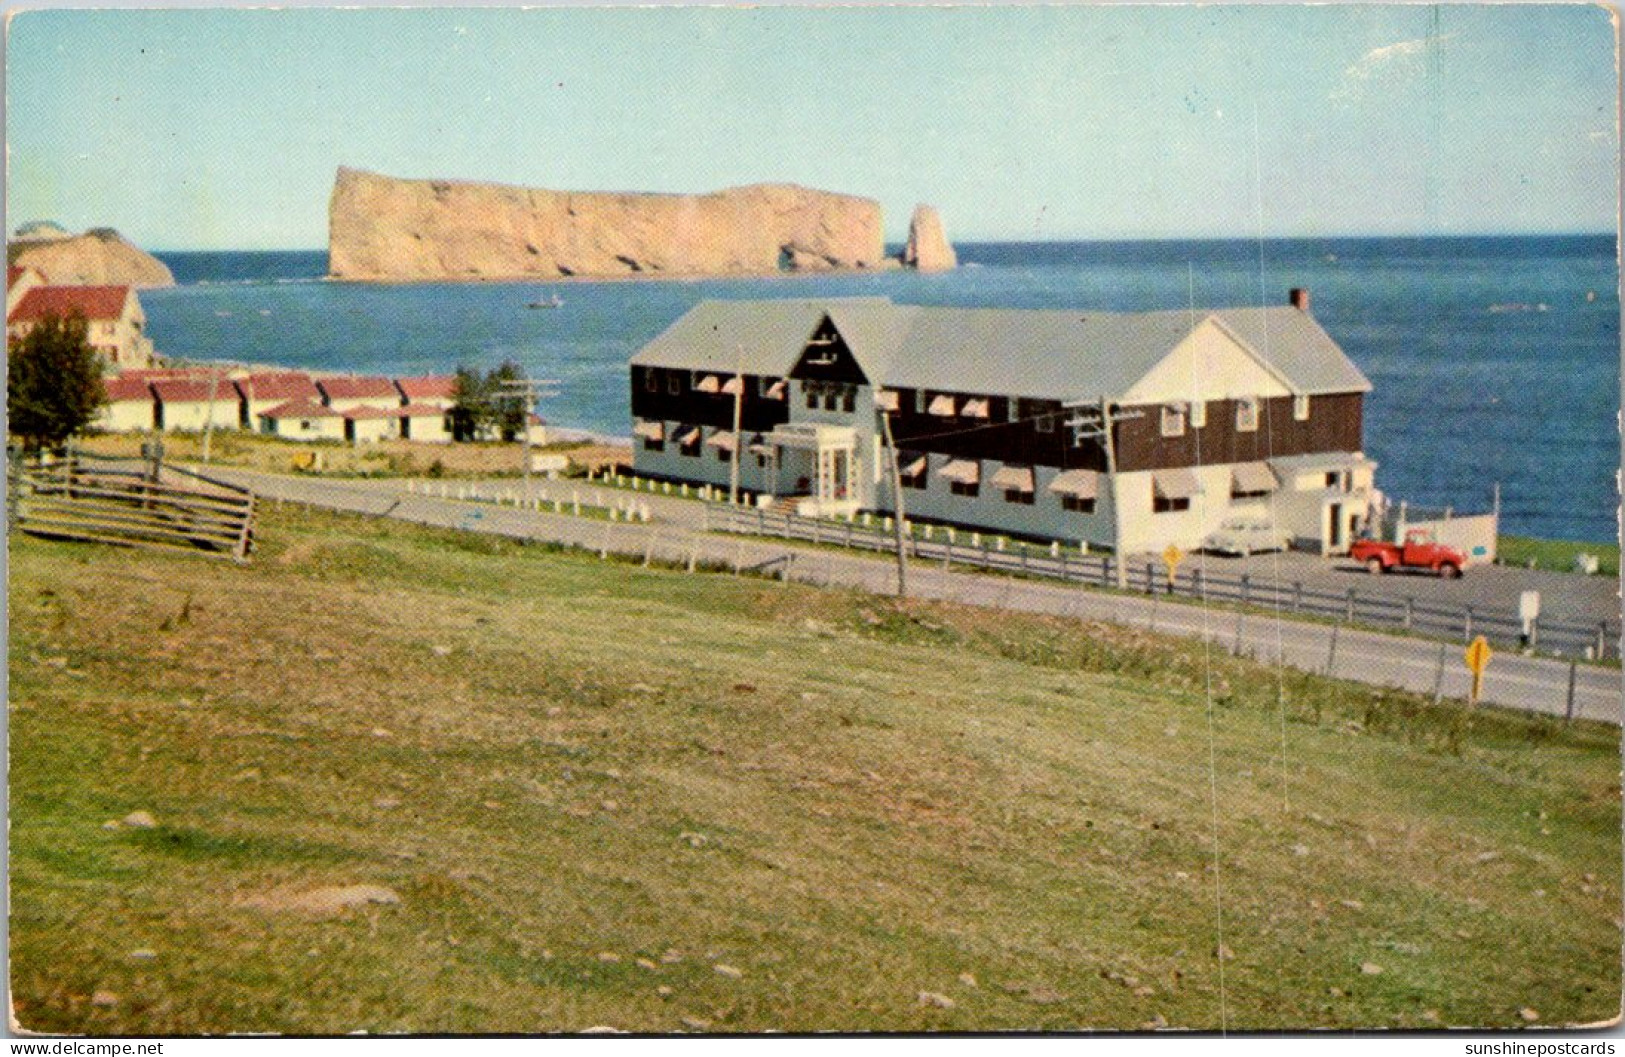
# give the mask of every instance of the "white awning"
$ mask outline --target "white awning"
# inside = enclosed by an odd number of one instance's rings
[[[943,467],[941,475],[952,482],[969,485],[978,483],[980,479],[980,463],[975,460],[952,460]]]
[[[1274,474],[1267,464],[1260,462],[1238,464],[1232,468],[1232,492],[1238,494],[1272,492],[1276,490],[1278,483]]]
[[[934,416],[945,417],[952,417],[955,412],[955,405],[954,398],[950,395],[942,394],[932,398],[927,409],[928,413]]]
[[[664,422],[656,421],[639,421],[634,426],[634,435],[653,441],[663,441],[665,434]]]
[[[899,410],[899,400],[898,395],[895,391],[881,390],[875,393],[875,405],[878,410],[893,412]]]
[[[705,375],[699,379],[694,388],[698,392],[715,394],[720,390],[720,379],[715,375]]]
[[[989,400],[985,398],[974,398],[966,400],[961,411],[961,416],[985,419],[989,417]]]
[[[731,452],[737,450],[737,441],[735,436],[732,432],[724,431],[717,431],[710,436],[707,441],[709,445],[720,450]]]
[[[1098,497],[1100,473],[1092,470],[1078,469],[1062,472],[1051,481],[1048,489],[1050,492],[1085,500],[1092,500]]]
[[[787,390],[787,383],[783,380],[777,380],[770,385],[764,394],[766,398],[770,399],[781,400],[785,399]]]
[[[925,453],[897,452],[898,471],[901,476],[910,477],[918,476],[926,470],[927,462],[927,457]]]
[[[1157,471],[1153,476],[1153,487],[1156,496],[1165,499],[1187,499],[1202,493],[1200,485],[1194,472],[1187,468]]]
[[[1003,465],[991,475],[990,484],[995,488],[1026,493],[1034,492],[1034,474],[1030,467]]]
[[[774,455],[774,450],[772,446],[768,444],[758,442],[748,446],[748,451],[752,454],[765,457]]]
[[[736,395],[742,393],[742,378],[738,375],[734,375],[721,385],[721,393],[728,395]]]
[[[689,446],[699,442],[701,431],[699,427],[686,427],[673,438],[679,446]]]

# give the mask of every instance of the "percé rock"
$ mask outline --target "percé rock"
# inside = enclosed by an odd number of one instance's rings
[[[908,237],[903,256],[903,263],[920,271],[942,271],[957,268],[956,254],[946,239],[940,215],[935,207],[922,204],[917,206],[911,219]]]
[[[560,191],[458,181],[401,179],[340,167],[330,202],[330,274],[334,279],[379,281],[707,275],[878,268],[885,265],[881,210],[874,200],[783,184],[759,184],[696,195]]]
[[[80,235],[54,238],[27,235],[8,247],[8,265],[34,267],[53,285],[132,285],[140,287],[166,287],[175,285],[173,275],[161,261],[130,243],[112,229],[97,228]]]

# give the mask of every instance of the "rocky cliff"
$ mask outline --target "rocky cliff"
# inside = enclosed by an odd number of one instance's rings
[[[56,238],[35,236],[8,246],[8,265],[34,267],[53,285],[133,285],[143,287],[165,287],[174,285],[174,279],[169,269],[161,261],[131,244],[111,229],[94,229],[81,235]]]
[[[950,270],[957,267],[957,258],[955,252],[947,241],[939,213],[935,207],[921,204],[917,206],[911,220],[909,232],[902,259],[905,265],[927,272]]]
[[[341,167],[330,202],[330,276],[348,280],[488,279],[742,274],[886,267],[879,204],[873,200],[782,184],[753,185],[697,195],[557,191],[465,182],[399,179]]]

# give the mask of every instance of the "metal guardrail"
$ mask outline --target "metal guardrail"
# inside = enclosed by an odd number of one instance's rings
[[[1432,638],[1468,642],[1479,634],[1494,644],[1517,648],[1522,642],[1523,625],[1517,614],[1470,605],[1452,606],[1362,592],[1355,586],[1341,592],[1254,577],[1215,575],[1196,568],[1180,571],[1170,583],[1166,567],[1154,562],[1132,563],[1126,581],[1136,591],[1265,608],[1288,614],[1413,633]],[[913,538],[906,540],[911,558],[917,561],[1112,588],[1115,584],[1114,556],[1035,552],[1024,545],[1013,551],[949,540]],[[896,546],[891,532],[849,521],[834,521],[769,510],[707,505],[707,527],[720,531],[767,536],[866,551],[889,552]],[[1619,655],[1620,626],[1607,621],[1591,624],[1542,620],[1533,625],[1530,645],[1546,652],[1600,659]]]
[[[208,554],[245,562],[252,548],[256,498],[251,491],[201,474],[156,462],[76,455],[52,463],[12,460],[8,474],[8,524],[15,529],[39,536]]]

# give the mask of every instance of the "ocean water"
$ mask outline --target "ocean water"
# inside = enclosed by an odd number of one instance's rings
[[[622,435],[629,433],[626,361],[637,349],[700,299],[881,295],[906,304],[1136,310],[1282,303],[1290,286],[1309,287],[1314,314],[1375,385],[1366,403],[1366,453],[1379,462],[1378,483],[1390,496],[1429,506],[1487,510],[1493,485],[1500,483],[1505,531],[1604,542],[1616,538],[1620,353],[1618,277],[1612,236],[1377,239],[960,244],[961,268],[953,272],[668,281],[367,285],[324,282],[325,252],[159,253],[181,285],[142,293],[157,349],[171,356],[392,374],[448,372],[462,363],[488,368],[513,357],[532,375],[561,379],[563,392],[541,409],[554,424]],[[556,293],[565,303],[558,310],[527,311],[526,303]]]

